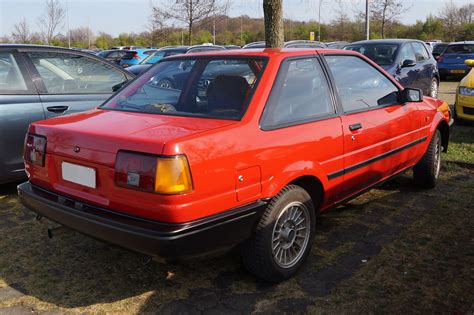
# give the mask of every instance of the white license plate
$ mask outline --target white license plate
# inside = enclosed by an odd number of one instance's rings
[[[67,181],[71,182],[88,187],[92,188],[96,188],[96,173],[95,169],[66,162],[62,162],[62,178]]]
[[[450,70],[450,73],[460,74],[464,74],[465,72],[465,70]]]

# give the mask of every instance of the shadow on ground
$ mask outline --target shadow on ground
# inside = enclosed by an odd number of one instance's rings
[[[392,292],[393,283],[404,274],[383,274],[383,269],[390,267],[393,255],[398,255],[395,261],[402,266],[410,263],[410,258],[419,259],[416,249],[423,253],[425,245],[409,246],[411,239],[406,234],[414,233],[416,241],[419,233],[432,233],[412,229],[435,212],[437,221],[441,213],[460,192],[473,191],[474,172],[448,165],[437,189],[419,192],[413,185],[410,176],[404,175],[380,188],[362,196],[346,205],[322,215],[317,226],[319,232],[307,263],[296,277],[276,286],[258,281],[243,270],[237,251],[214,259],[170,265],[154,263],[143,265],[141,255],[107,245],[73,232],[50,240],[46,236],[46,228],[54,224],[46,220],[37,222],[32,214],[19,205],[15,193],[15,185],[0,186],[0,307],[7,311],[20,307],[25,311],[74,311],[96,312],[225,313],[248,313],[253,311],[290,312],[351,310],[388,311],[417,310],[416,302],[420,310],[446,310],[472,311],[472,300],[447,299],[448,304],[429,304],[431,300],[443,296],[449,297],[453,287],[434,281],[432,290],[439,290],[431,296],[422,295],[427,302],[420,303],[417,289],[407,287],[402,300],[388,301],[384,299],[370,301],[372,296],[397,296],[397,292]],[[441,257],[444,269],[424,276],[443,278],[454,265],[462,275],[462,272],[452,260],[462,261],[467,257],[474,257],[472,227],[465,236],[468,242],[461,251],[448,258]],[[458,201],[453,207],[464,215],[471,196],[466,196],[467,200]],[[369,305],[359,304],[352,300],[355,296],[360,301],[368,300]],[[472,215],[464,218],[466,226],[472,224]],[[454,285],[465,286],[470,283],[460,281]],[[373,280],[370,275],[376,275],[383,280]],[[400,253],[398,242],[404,244]],[[467,241],[463,238],[455,241]]]

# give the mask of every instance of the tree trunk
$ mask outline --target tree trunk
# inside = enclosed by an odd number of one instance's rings
[[[284,44],[284,37],[283,14],[283,9],[282,0],[263,0],[264,20],[265,32],[266,48],[283,48]]]
[[[188,24],[188,45],[191,46],[193,41],[193,24],[194,20],[193,13],[193,0],[189,0],[188,6],[189,4],[189,10],[188,19],[189,17]]]

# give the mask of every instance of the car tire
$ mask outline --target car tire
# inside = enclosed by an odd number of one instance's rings
[[[433,98],[437,98],[438,97],[439,85],[438,80],[436,78],[432,78],[430,86],[429,95],[429,96]]]
[[[416,185],[422,188],[432,188],[436,186],[437,180],[439,176],[441,165],[441,152],[442,150],[441,135],[439,130],[436,130],[433,136],[425,153],[419,162],[415,166],[413,169],[413,173],[414,181]]]
[[[260,220],[253,236],[241,246],[241,254],[244,265],[249,272],[256,276],[269,282],[276,283],[292,277],[302,265],[310,252],[314,238],[316,217],[314,204],[308,192],[299,186],[289,185],[282,189],[278,195],[271,199]]]
[[[163,88],[170,89],[174,89],[174,85],[173,82],[167,79],[163,79],[159,81],[157,86]]]

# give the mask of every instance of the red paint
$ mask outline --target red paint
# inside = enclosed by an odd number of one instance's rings
[[[324,190],[323,210],[371,185],[415,164],[425,151],[436,127],[441,123],[447,123],[447,118],[436,109],[443,103],[426,97],[423,102],[392,106],[269,131],[262,131],[259,127],[260,118],[281,62],[286,57],[330,52],[359,55],[349,51],[319,51],[299,50],[287,51],[271,50],[257,51],[248,50],[206,53],[213,56],[228,55],[267,56],[269,60],[258,87],[242,120],[238,121],[168,116],[97,109],[89,112],[42,121],[31,125],[29,132],[47,137],[46,167],[25,164],[32,183],[79,200],[136,216],[167,222],[186,222],[218,213],[264,198],[272,198],[286,185],[302,176],[312,176],[320,182]],[[114,182],[114,165],[118,150],[124,150],[168,156],[181,154],[187,157],[191,172],[194,190],[184,195],[162,195],[119,187]],[[97,172],[97,189],[92,189],[62,180],[60,171],[62,160],[94,168]],[[387,152],[423,137],[427,140],[408,149],[330,180],[328,175]],[[364,128],[351,132],[348,125],[360,122]],[[76,146],[80,147],[80,153],[73,152]]]

